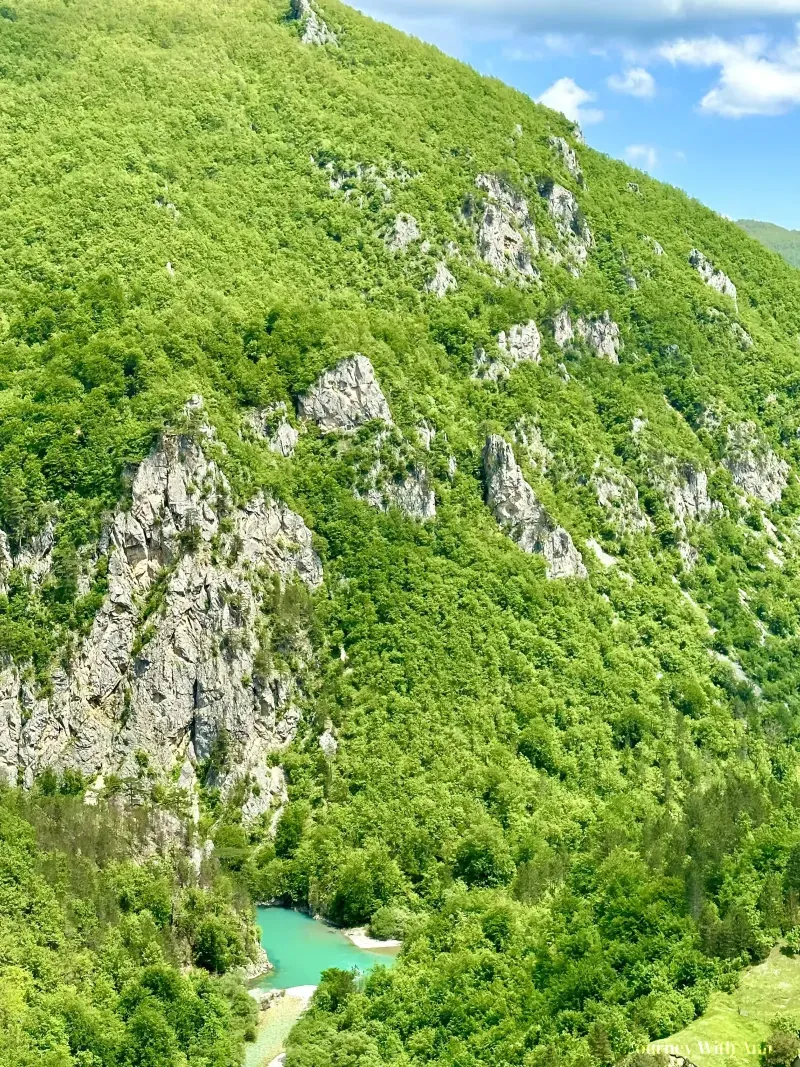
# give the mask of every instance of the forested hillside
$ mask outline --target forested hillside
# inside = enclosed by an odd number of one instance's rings
[[[800,232],[784,228],[773,224],[751,220],[738,220],[736,224],[767,247],[778,253],[794,267],[800,267]]]
[[[244,962],[249,949],[241,899],[281,901],[406,942],[397,965],[360,983],[331,974],[291,1038],[286,1067],[609,1065],[690,1023],[710,997],[800,923],[799,619],[800,291],[796,271],[702,204],[588,148],[565,118],[332,0],[22,0],[0,9],[0,154],[0,770],[5,777],[2,887],[36,901],[1,924],[0,1064],[201,1066],[234,1063],[247,1022],[230,980],[206,977]],[[161,874],[91,853],[91,878],[45,876],[83,831],[82,811],[99,820],[169,812],[213,874]],[[34,797],[72,794],[57,844],[40,839]],[[214,915],[205,955],[179,927],[186,895]],[[29,944],[50,958],[66,928],[70,952],[40,965]],[[112,915],[95,931],[88,916],[107,899]]]

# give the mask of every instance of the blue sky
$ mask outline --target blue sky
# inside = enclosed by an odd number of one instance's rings
[[[439,46],[445,51],[580,120],[589,143],[689,192],[720,212],[735,218],[757,218],[800,229],[800,0],[354,0],[359,9]]]

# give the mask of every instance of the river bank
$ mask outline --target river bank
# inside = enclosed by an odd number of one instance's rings
[[[257,908],[257,921],[261,934],[261,943],[273,967],[250,992],[261,1008],[256,1039],[247,1049],[245,1067],[270,1067],[284,1050],[289,1033],[307,1007],[323,972],[333,968],[366,974],[376,966],[391,966],[401,946],[400,941],[379,941],[368,936],[366,929],[360,928],[345,931],[300,911],[269,906]]]

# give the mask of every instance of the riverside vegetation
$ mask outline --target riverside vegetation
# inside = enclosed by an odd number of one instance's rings
[[[800,924],[799,577],[800,286],[794,269],[699,203],[587,148],[565,118],[338,3],[277,0],[19,0],[0,9],[3,186],[0,195],[0,762],[9,784],[1,798],[0,1064],[185,1067],[237,1063],[251,1019],[233,970],[253,955],[247,901],[280,900],[405,943],[397,964],[362,981],[330,971],[288,1043],[287,1067],[611,1065],[683,1027]],[[107,827],[161,814],[183,827],[161,856]]]

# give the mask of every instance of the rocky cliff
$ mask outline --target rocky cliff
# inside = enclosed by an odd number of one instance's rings
[[[313,591],[322,583],[322,569],[305,522],[283,504],[259,495],[243,506],[234,506],[226,478],[205,451],[210,442],[207,435],[167,434],[134,474],[129,505],[112,515],[96,555],[108,563],[108,593],[89,634],[64,665],[54,670],[51,694],[36,694],[20,666],[7,666],[0,675],[0,767],[8,780],[29,783],[41,768],[75,769],[91,780],[110,774],[134,776],[144,763],[163,778],[182,765],[181,784],[192,792],[198,768],[208,769],[223,744],[227,758],[216,783],[225,793],[245,779],[261,794],[250,815],[269,808],[271,795],[281,787],[264,763],[267,753],[290,742],[296,729],[302,674],[276,666],[267,605],[294,581]],[[29,554],[12,562],[34,583],[43,581],[50,563],[46,554],[31,562]],[[304,635],[295,635],[300,663],[309,655]]]

